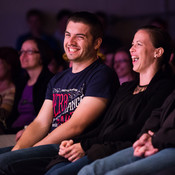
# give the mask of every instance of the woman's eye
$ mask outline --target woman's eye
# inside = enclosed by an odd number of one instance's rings
[[[140,43],[136,43],[140,46],[143,44]]]
[[[66,34],[65,32],[65,36],[68,37],[71,35],[67,33]]]

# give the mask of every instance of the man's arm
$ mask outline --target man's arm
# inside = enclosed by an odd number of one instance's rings
[[[51,100],[45,100],[41,109],[38,115],[35,119],[25,130],[21,137],[12,150],[17,150],[19,149],[31,147],[42,139],[48,134],[51,124],[53,117],[53,105]]]
[[[64,140],[69,139],[82,133],[87,126],[88,126],[96,120],[105,109],[107,105],[108,100],[106,98],[94,97],[84,97],[80,103],[77,108],[74,112],[71,118],[66,122],[58,127],[54,130],[48,135],[46,137],[36,144],[35,145],[35,146],[49,144],[59,144]]]

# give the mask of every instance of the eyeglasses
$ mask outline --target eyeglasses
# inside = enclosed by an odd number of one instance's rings
[[[30,55],[36,54],[37,53],[41,53],[39,51],[31,50],[21,50],[19,53],[19,55],[25,54]]]
[[[119,60],[115,61],[115,63],[125,63],[130,61],[128,60]]]

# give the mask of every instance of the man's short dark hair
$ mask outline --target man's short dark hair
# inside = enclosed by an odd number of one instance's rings
[[[75,22],[79,22],[89,25],[91,29],[90,33],[92,34],[94,40],[96,40],[98,38],[102,38],[103,36],[103,26],[102,24],[95,14],[89,12],[83,11],[81,12],[76,12],[72,14],[68,20],[67,24],[71,21]]]

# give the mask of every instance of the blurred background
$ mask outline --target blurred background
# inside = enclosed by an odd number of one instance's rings
[[[154,19],[160,18],[166,21],[166,27],[170,34],[175,40],[175,0],[86,0],[88,1],[82,0],[0,0],[0,46],[9,46],[16,47],[16,41],[18,37],[24,33],[27,33],[29,29],[28,25],[26,21],[26,13],[31,9],[38,9],[42,11],[44,15],[44,20],[42,28],[44,32],[54,36],[57,29],[57,23],[56,14],[63,9],[67,9],[72,11],[72,12],[85,10],[92,12],[103,12],[106,16],[105,15],[106,34],[116,38],[121,41],[123,45],[129,46],[131,42],[133,35],[138,27],[150,23]]]

